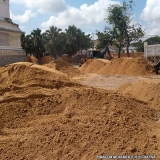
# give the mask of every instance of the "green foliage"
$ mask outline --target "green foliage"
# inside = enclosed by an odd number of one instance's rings
[[[130,43],[134,41],[138,41],[140,38],[144,36],[144,32],[139,24],[131,25],[132,13],[134,2],[135,1],[131,0],[127,3],[125,0],[122,4],[117,4],[111,5],[108,9],[108,16],[106,19],[109,25],[110,26],[108,31],[103,33],[97,32],[97,36],[99,34],[98,38],[99,42],[99,47],[105,46],[105,43],[107,46],[110,41],[113,43],[110,43],[118,48],[118,56],[120,59],[120,55],[122,48],[126,46],[127,48],[127,53],[129,57],[129,49]],[[105,38],[106,37],[108,38]]]
[[[69,26],[68,29],[65,30],[66,32],[67,39],[66,44],[66,50],[69,55],[73,55],[78,51],[83,50],[81,49],[86,49],[92,47],[93,45],[91,41],[90,35],[85,35],[85,33],[81,31],[81,30],[77,28],[73,25],[74,26]]]
[[[139,40],[139,41],[131,44],[133,45],[131,46],[136,47],[136,51],[139,52],[144,52],[144,42],[141,41],[143,40]]]
[[[34,52],[34,46],[33,41],[31,35],[25,35],[25,34],[24,32],[21,36],[21,47],[25,50],[26,54],[26,55],[31,54]]]
[[[106,27],[105,26],[104,32],[96,31],[96,35],[98,36],[98,42],[99,42],[97,46],[95,47],[98,49],[104,49],[105,47],[113,44],[113,36],[110,32],[110,29]]]
[[[62,45],[63,46],[61,29],[54,26],[53,26],[43,34],[43,40],[46,50],[53,55],[53,56],[56,60],[58,56],[57,54],[58,52],[60,56],[61,50],[61,46],[63,49]]]
[[[155,44],[160,43],[160,37],[158,36],[154,36],[156,37],[151,37],[145,40],[144,42],[148,42],[149,45],[151,45]]]
[[[26,54],[31,53],[35,55],[38,59],[40,59],[46,51],[52,55],[56,60],[57,58],[57,57],[63,55],[61,54],[68,53],[69,55],[73,55],[79,51],[85,49],[91,48],[93,45],[91,38],[89,34],[87,35],[75,26],[69,26],[63,33],[61,29],[54,26],[53,26],[48,30],[46,30],[42,35],[40,29],[34,30],[30,33],[32,34],[30,35],[25,36],[25,34],[22,34],[21,37],[21,44],[22,48],[26,51]]]
[[[32,31],[31,34],[33,45],[33,49],[35,57],[39,60],[40,63],[40,58],[42,57],[44,52],[45,52],[45,48],[43,44],[43,43],[42,39],[43,40],[42,36],[41,31],[38,27],[37,29]]]

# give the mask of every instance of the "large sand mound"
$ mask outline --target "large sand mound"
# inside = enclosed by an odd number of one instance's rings
[[[113,74],[130,75],[141,75],[141,76],[153,74],[153,66],[152,66],[147,62],[148,61],[144,59],[132,58],[122,58],[120,59],[114,59],[111,61],[96,59],[92,59],[87,61],[80,69],[81,71],[90,73],[107,74]]]
[[[134,84],[130,83],[126,83],[121,86],[116,90],[126,95],[132,96],[140,100],[148,103],[150,107],[151,107],[157,110],[160,110],[160,81],[158,80],[142,80]]]
[[[152,131],[156,117],[156,112],[144,105],[141,101],[137,101],[133,99],[127,99],[114,93],[110,93],[106,91],[97,89],[80,87],[82,88],[76,88],[73,87],[69,88],[62,88],[58,90],[44,89],[43,87],[43,96],[36,96],[35,92],[29,88],[29,90],[22,90],[14,92],[8,92],[8,101],[3,100],[1,95],[0,112],[1,123],[0,128],[0,159],[10,159],[14,160],[21,159],[42,159],[46,160],[59,159],[63,160],[70,159],[70,160],[79,159],[83,160],[87,159],[91,160],[96,159],[97,155],[107,154],[112,155],[123,155],[127,154],[138,155],[149,154],[158,155],[159,151],[158,140]],[[37,91],[42,92],[38,87]],[[29,97],[27,100],[26,96]]]
[[[32,86],[42,86],[48,88],[57,88],[65,86],[68,86],[77,85],[77,83],[71,81],[71,79],[65,74],[61,72],[47,67],[34,64],[27,62],[21,62],[19,63],[15,63],[5,67],[1,67],[0,70],[0,92],[3,92],[3,90],[13,90],[17,88],[17,87],[20,88]]]
[[[71,77],[77,76],[81,75],[81,72],[76,68],[74,66],[63,60],[58,60],[54,61],[44,65],[44,66],[48,66],[47,67],[55,69],[64,73],[65,73]]]
[[[127,98],[116,93],[94,88],[83,86],[73,81],[65,74],[52,68],[52,69],[44,66],[34,65],[30,63],[18,63],[0,68],[0,159],[5,160],[23,160],[27,159],[42,160],[73,160],[77,159],[82,160],[96,160],[98,155],[106,154],[113,155],[138,155],[149,154],[160,156],[160,151],[159,140],[153,130],[155,127],[157,118],[157,114],[156,110],[149,108],[145,102],[132,98]]]

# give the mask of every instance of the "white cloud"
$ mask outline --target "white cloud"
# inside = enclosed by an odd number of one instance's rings
[[[36,14],[31,12],[30,10],[26,10],[24,14],[22,15],[14,15],[11,11],[10,16],[11,14],[11,19],[14,21],[18,21],[19,23],[23,23],[28,22],[31,17],[36,17]]]
[[[143,9],[143,13],[142,11],[140,18],[141,16],[141,19],[147,22],[147,34],[150,35],[155,35],[160,34],[160,29],[159,31],[160,25],[160,11],[159,13],[160,7],[160,1],[156,0],[147,0],[145,8]]]
[[[65,10],[57,15],[58,16],[51,16],[48,21],[42,23],[41,26],[44,29],[48,29],[49,27],[54,25],[61,28],[67,28],[68,25],[75,25],[79,27],[82,26],[89,26],[103,22],[105,17],[107,17],[107,12],[106,10],[110,4],[120,3],[118,1],[106,0],[99,0],[93,4],[89,6],[86,4],[81,5],[79,9],[74,7],[68,6],[66,8],[66,10]]]
[[[66,5],[64,0],[11,0],[12,3],[19,4],[23,4],[30,9],[35,9],[42,13],[47,13],[51,12],[53,13],[57,13],[61,12],[65,10],[67,5]]]

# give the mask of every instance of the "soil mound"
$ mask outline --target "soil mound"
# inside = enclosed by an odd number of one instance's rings
[[[123,84],[122,86],[117,89],[117,91],[118,91],[126,95],[131,95],[131,96],[136,98],[140,100],[148,103],[150,107],[151,107],[157,110],[160,110],[160,82],[159,80],[155,81],[157,80],[142,80],[134,84],[130,83]]]
[[[110,61],[102,61],[98,59],[93,59],[86,62],[80,69],[81,71],[90,73],[107,74],[113,74],[130,75],[135,75],[140,76],[149,75],[153,74],[153,66],[150,65],[147,61],[148,60],[136,58],[122,58],[120,59],[114,59]]]
[[[0,142],[0,159],[10,159],[14,160],[21,159],[42,159],[46,160],[59,159],[64,160],[68,159],[73,160],[77,159],[84,160],[86,159],[91,160],[97,159],[97,155],[137,155],[152,154],[158,156],[160,150],[157,137],[153,134],[152,130],[156,117],[156,111],[147,107],[143,102],[133,99],[128,99],[113,92],[109,92],[99,89],[87,88],[82,86],[78,88],[74,87],[69,87],[61,88],[58,90],[54,90],[43,88],[43,94],[46,96],[34,96],[35,94],[32,89],[18,91],[10,92],[7,95],[12,95],[12,99],[8,97],[8,101],[3,100],[1,95],[0,112],[1,123]],[[42,88],[38,88],[38,93],[42,92]],[[19,95],[20,99],[16,99]],[[27,95],[29,98],[25,99]]]
[[[32,86],[42,86],[47,88],[62,87],[66,85],[72,86],[70,85],[74,84],[72,85],[76,85],[78,84],[70,80],[70,78],[65,74],[59,71],[51,69],[47,67],[34,64],[27,62],[19,62],[21,63],[16,63],[9,65],[5,67],[1,67],[0,70],[0,92],[3,92],[3,90],[13,90],[17,88],[17,87],[20,88]]]
[[[79,70],[83,72],[92,73],[99,73],[99,70],[105,66],[109,63],[110,63],[110,61],[101,59],[91,59],[89,60],[88,60],[81,66]]]
[[[81,72],[76,68],[74,66],[63,60],[55,60],[57,61],[53,61],[49,63],[44,65],[44,66],[55,69],[56,70],[60,71],[67,74],[68,76],[72,77],[81,75]]]
[[[154,131],[157,119],[157,111],[146,105],[146,103],[135,98],[129,98],[114,92],[83,86],[75,82],[65,74],[53,68],[49,68],[45,66],[35,65],[31,63],[17,63],[4,67],[0,68],[0,159],[5,160],[29,159],[46,160],[73,160],[77,159],[84,160],[92,160],[97,159],[97,156],[105,154],[112,155],[153,155],[160,156],[159,138]]]

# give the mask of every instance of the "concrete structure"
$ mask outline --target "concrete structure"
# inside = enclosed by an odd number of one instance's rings
[[[0,0],[0,17],[3,18],[10,18],[9,5],[9,0]]]
[[[115,46],[109,46],[110,52],[112,53],[116,53],[117,49]],[[96,40],[92,40],[93,44],[93,48],[90,48],[94,50],[95,50],[97,45],[98,45],[98,39]]]
[[[0,65],[1,65],[8,64],[8,63],[3,62],[3,64],[2,63],[2,59],[6,59],[5,57],[7,56],[9,59],[9,54],[12,58],[13,62],[14,62],[17,61],[15,57],[14,59],[13,56],[18,56],[18,55],[22,56],[22,55],[24,56],[25,54],[21,47],[20,38],[22,31],[20,29],[18,24],[13,23],[11,19],[10,20],[9,4],[9,0],[0,0],[0,56],[1,60],[0,61]],[[15,61],[14,60],[15,58]]]
[[[136,52],[136,48],[131,46],[129,48],[129,53],[131,53]],[[125,46],[124,48],[123,46],[122,51],[124,51],[124,53],[127,53],[127,50]]]
[[[160,61],[160,44],[150,45],[148,45],[148,42],[144,42],[144,57],[149,59],[150,60],[154,61],[156,63],[159,59]]]

